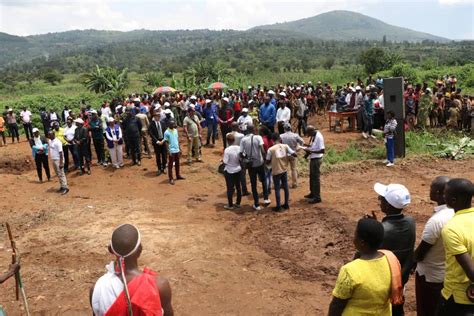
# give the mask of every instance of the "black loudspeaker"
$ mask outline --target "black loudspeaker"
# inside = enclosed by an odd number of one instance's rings
[[[395,144],[395,156],[400,158],[401,157],[405,157],[405,133],[404,129],[405,113],[405,107],[403,97],[403,85],[404,81],[402,77],[398,77],[394,78],[383,78],[384,105],[385,113],[389,111],[393,111],[398,124],[394,140]]]

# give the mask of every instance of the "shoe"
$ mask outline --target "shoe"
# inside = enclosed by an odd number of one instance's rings
[[[394,163],[389,162],[385,165],[388,167],[394,166]]]
[[[224,209],[229,210],[234,210],[235,209],[234,206],[226,205],[224,205]]]
[[[367,139],[368,137],[368,135],[364,132],[362,132],[362,135],[364,139]]]
[[[316,199],[314,198],[310,200],[309,203],[310,204],[315,204],[320,203],[323,201],[320,199]]]
[[[163,173],[161,171],[157,171],[156,175],[159,176]]]
[[[273,207],[272,210],[274,212],[280,212],[281,211],[281,207],[280,207],[276,206],[278,207]]]
[[[313,199],[313,195],[311,193],[306,195],[305,194],[304,198],[311,199]]]
[[[185,180],[185,177],[179,176],[178,175],[177,180]]]
[[[169,184],[174,185],[175,183],[173,179],[170,179],[169,182]]]
[[[257,211],[260,211],[261,209],[262,208],[258,205],[253,205],[252,208]]]
[[[375,139],[378,138],[374,135],[370,135],[371,138]]]
[[[289,208],[289,205],[288,204],[284,204],[283,206],[282,204],[282,208],[286,210],[290,209]]]
[[[68,193],[69,191],[68,187],[67,189],[66,187],[61,193],[61,195],[64,195]]]
[[[264,203],[265,207],[266,207],[271,204],[271,200],[270,199],[266,199],[265,201],[264,199]]]

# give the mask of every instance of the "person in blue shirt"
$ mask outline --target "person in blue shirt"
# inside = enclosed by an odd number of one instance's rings
[[[176,123],[173,118],[169,123],[168,127],[164,134],[164,141],[167,147],[167,152],[169,153],[168,162],[168,169],[169,183],[174,186],[173,172],[172,174],[173,164],[175,165],[176,179],[181,180],[186,179],[180,175],[180,156],[181,152],[179,144],[179,135],[178,131],[176,127]]]
[[[264,103],[260,106],[259,113],[259,120],[261,123],[269,128],[271,132],[274,132],[274,126],[276,122],[276,109],[274,105],[269,101],[271,101],[270,96],[266,96],[264,100]]]
[[[218,106],[216,103],[211,101],[212,100],[207,99],[206,104],[203,111],[206,122],[207,130],[207,137],[205,147],[210,146],[211,136],[212,138],[212,146],[214,146],[217,138],[218,116]]]

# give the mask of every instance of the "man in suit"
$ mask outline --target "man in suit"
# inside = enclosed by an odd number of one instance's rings
[[[158,168],[157,175],[158,176],[165,172],[167,164],[167,152],[166,145],[163,140],[165,131],[167,127],[165,122],[161,120],[161,113],[155,110],[153,119],[149,126],[149,132],[152,142],[154,148],[157,167]]]

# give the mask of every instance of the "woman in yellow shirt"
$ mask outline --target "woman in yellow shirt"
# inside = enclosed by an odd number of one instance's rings
[[[391,311],[390,295],[391,291],[391,273],[389,264],[386,257],[381,253],[378,250],[383,240],[384,232],[383,225],[374,219],[369,218],[365,218],[358,221],[353,244],[360,253],[360,257],[343,266],[340,270],[333,293],[333,298],[329,308],[328,316],[351,315],[366,315],[391,316]]]

